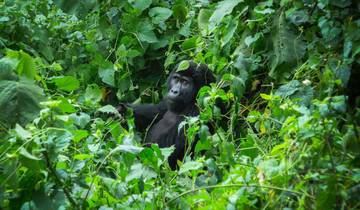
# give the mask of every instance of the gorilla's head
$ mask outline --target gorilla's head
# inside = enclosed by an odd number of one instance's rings
[[[170,110],[178,112],[182,110],[190,105],[191,107],[195,102],[196,96],[201,87],[208,85],[213,82],[215,82],[215,78],[213,74],[210,70],[207,65],[203,64],[198,64],[192,61],[189,61],[189,66],[186,70],[177,71],[178,64],[170,74],[168,78],[168,92],[167,99]]]

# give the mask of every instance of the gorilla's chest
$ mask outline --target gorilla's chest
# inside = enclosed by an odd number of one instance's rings
[[[158,143],[158,144],[160,148],[164,147],[168,147],[175,144],[178,137],[178,127],[183,118],[183,117],[180,116],[168,111],[164,114],[163,118],[153,125],[149,130],[146,136],[145,142],[150,143]]]

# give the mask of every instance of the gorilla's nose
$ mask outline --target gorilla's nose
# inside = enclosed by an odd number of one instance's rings
[[[179,91],[177,90],[171,89],[171,93],[175,95],[178,95]]]

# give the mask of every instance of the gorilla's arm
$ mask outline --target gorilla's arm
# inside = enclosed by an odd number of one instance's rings
[[[165,101],[163,101],[158,104],[136,104],[138,105],[132,104],[127,104],[127,107],[130,107],[133,111],[134,116],[135,120],[136,129],[141,132],[143,132],[153,121],[155,122],[162,118],[165,113],[167,110],[167,106]]]

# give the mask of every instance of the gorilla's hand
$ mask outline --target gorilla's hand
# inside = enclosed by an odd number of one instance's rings
[[[126,113],[127,107],[127,105],[123,103],[120,103],[118,107],[116,108],[118,112],[122,115]]]

